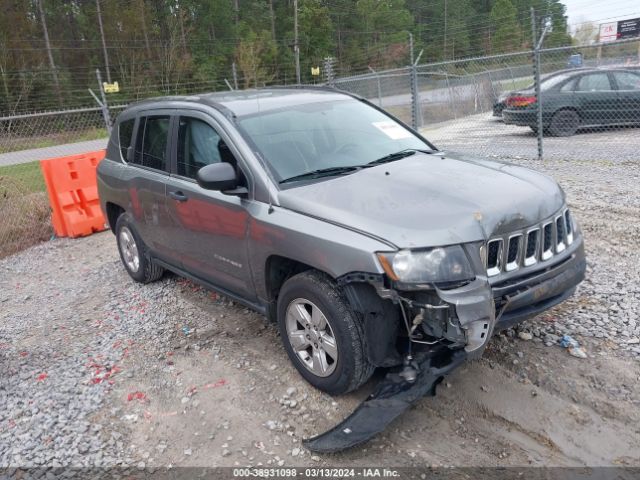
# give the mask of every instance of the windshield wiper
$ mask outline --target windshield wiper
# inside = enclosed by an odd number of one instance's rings
[[[282,184],[300,180],[309,179],[319,178],[328,176],[339,175],[356,171],[363,167],[357,166],[342,166],[340,167],[332,167],[320,169],[315,170],[281,180],[279,183]]]
[[[418,152],[430,154],[436,152],[436,150],[405,149],[400,151],[389,154],[377,159],[370,162],[367,165],[371,166],[390,162],[402,159],[407,157],[413,155]]]

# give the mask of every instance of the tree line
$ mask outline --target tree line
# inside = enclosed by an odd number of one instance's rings
[[[300,76],[303,83],[321,82],[323,76],[312,75],[312,67],[323,67],[325,58],[333,57],[337,76],[409,65],[412,39],[414,52],[423,51],[420,63],[524,50],[532,45],[530,7],[540,16],[550,16],[554,28],[544,45],[557,46],[570,44],[564,5],[556,0],[0,0],[0,110],[4,115],[33,110],[91,104],[88,88],[97,90],[96,69],[101,69],[103,80],[118,81],[122,91],[109,99],[123,102],[156,94],[225,89],[229,86],[241,88],[273,84],[296,83],[295,50],[299,50]]]

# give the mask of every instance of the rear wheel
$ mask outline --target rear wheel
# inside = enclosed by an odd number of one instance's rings
[[[549,128],[549,133],[554,136],[571,136],[575,134],[580,125],[580,118],[576,111],[570,110],[560,110],[553,115]]]
[[[164,269],[154,264],[148,255],[144,244],[137,234],[131,222],[128,214],[124,213],[118,217],[116,224],[115,230],[118,248],[122,262],[129,275],[136,281],[142,283],[148,283],[159,279],[163,275]]]
[[[364,336],[361,322],[333,281],[325,275],[316,271],[307,271],[294,276],[285,282],[278,297],[278,327],[287,354],[299,373],[313,386],[330,394],[342,394],[358,388],[370,378],[375,368],[367,361]]]

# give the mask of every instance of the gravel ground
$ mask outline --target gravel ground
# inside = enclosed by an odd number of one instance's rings
[[[573,212],[583,228],[588,256],[588,278],[569,301],[518,328],[494,337],[483,359],[469,363],[449,376],[435,398],[425,398],[367,446],[340,454],[316,456],[304,450],[299,439],[327,430],[354,409],[375,384],[375,379],[357,392],[335,399],[308,386],[289,363],[274,327],[257,314],[173,275],[146,287],[131,282],[120,264],[112,233],[106,232],[77,240],[55,240],[0,260],[0,468],[38,466],[125,466],[140,470],[168,466],[288,466],[293,465],[384,466],[527,466],[640,465],[640,223],[640,166],[629,161],[595,162],[550,161],[540,165],[532,161],[517,161],[555,175],[567,192]],[[572,334],[581,344],[588,358],[574,358],[556,342],[562,334]]]

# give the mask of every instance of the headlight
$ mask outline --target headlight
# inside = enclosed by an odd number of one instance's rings
[[[377,255],[387,275],[394,280],[406,283],[423,283],[452,282],[472,280],[475,275],[463,249],[459,246],[451,246],[447,247],[441,247],[425,250],[403,250],[392,253],[378,253]]]

